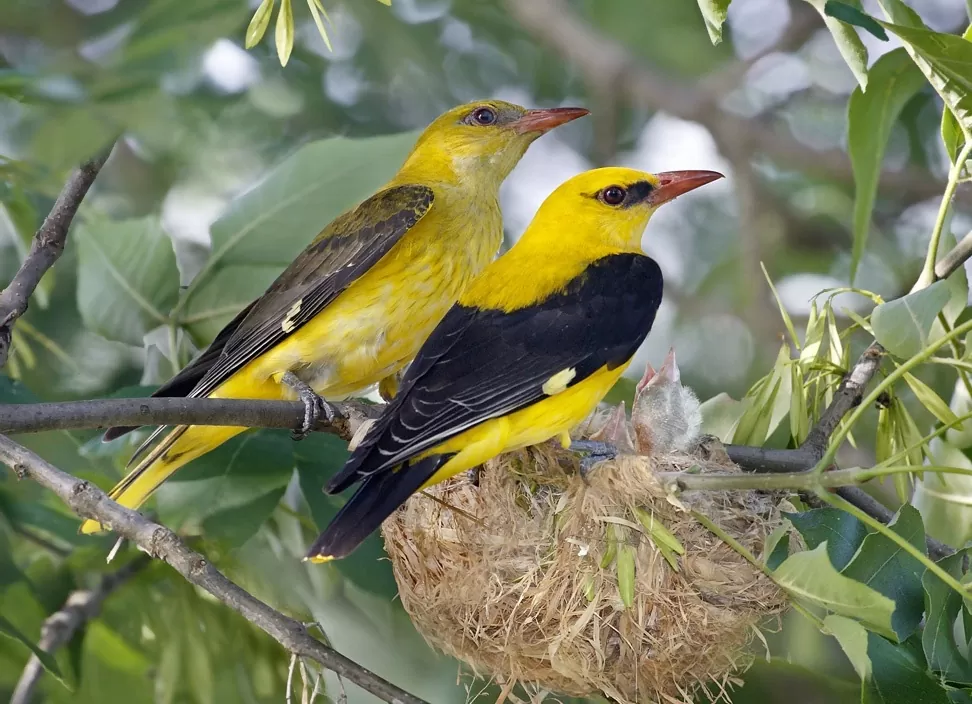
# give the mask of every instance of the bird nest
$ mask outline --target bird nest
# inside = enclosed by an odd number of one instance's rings
[[[784,595],[763,573],[697,521],[692,511],[702,514],[759,558],[766,537],[781,521],[778,496],[753,492],[686,492],[673,497],[655,476],[660,471],[738,472],[728,461],[703,457],[697,452],[623,456],[596,466],[585,481],[577,471],[577,457],[550,444],[496,458],[477,472],[458,476],[413,497],[384,524],[383,533],[403,604],[419,631],[433,646],[467,663],[476,674],[492,676],[511,687],[516,682],[534,692],[550,691],[570,695],[602,694],[621,704],[687,702],[702,689],[715,700],[728,700],[727,686],[753,661],[748,648],[760,625],[772,625],[785,607]]]

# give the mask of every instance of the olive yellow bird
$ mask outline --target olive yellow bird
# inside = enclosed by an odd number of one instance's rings
[[[455,108],[440,116],[424,131],[396,176],[380,191],[327,226],[257,301],[249,305],[219,333],[208,349],[153,395],[160,396],[302,400],[306,411],[302,432],[306,433],[322,413],[331,419],[334,412],[317,394],[337,400],[377,384],[391,392],[396,374],[408,363],[469,281],[495,257],[502,241],[502,220],[498,200],[498,187],[537,137],[555,127],[588,113],[579,107],[530,110],[501,101],[480,101]],[[245,430],[241,427],[179,426],[172,429],[109,494],[124,507],[137,508],[180,467]],[[166,428],[159,428],[135,453],[134,462]],[[105,433],[106,441],[134,428],[114,428]],[[81,532],[97,532],[101,524],[88,520]]]
[[[565,182],[544,202],[530,226],[509,252],[489,265],[466,289],[429,338],[405,373],[401,390],[325,490],[333,494],[361,481],[361,485],[309,551],[307,559],[320,562],[347,555],[415,491],[477,466],[498,454],[559,437],[566,448],[570,443],[568,431],[583,420],[614,385],[649,332],[662,298],[663,280],[658,264],[641,251],[642,234],[654,210],[677,196],[722,177],[712,171],[682,171],[652,174],[625,168],[603,168],[581,174]]]

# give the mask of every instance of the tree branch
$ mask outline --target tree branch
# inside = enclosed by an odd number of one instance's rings
[[[132,542],[151,556],[168,564],[191,583],[205,590],[268,634],[294,655],[311,659],[354,683],[384,701],[402,704],[428,704],[390,683],[312,637],[301,623],[280,613],[244,590],[221,573],[201,555],[192,550],[171,530],[113,502],[101,490],[58,469],[34,453],[0,434],[0,461],[10,466],[18,477],[30,479],[52,491],[80,517],[96,520]]]
[[[0,294],[0,369],[4,366],[8,357],[12,338],[12,329],[17,319],[26,312],[29,299],[44,275],[62,254],[70,227],[81,203],[110,154],[110,148],[106,152],[83,164],[72,173],[41,226],[35,234],[24,262],[9,284]]]
[[[97,587],[89,590],[78,590],[71,593],[60,610],[52,614],[43,622],[38,647],[48,653],[52,653],[70,641],[77,631],[88,622],[99,615],[103,601],[116,589],[124,584],[152,561],[146,556],[139,556],[115,572],[104,576]],[[36,655],[31,655],[14,690],[9,704],[30,704],[37,686],[43,673],[43,666]]]
[[[164,398],[104,399],[68,402],[0,405],[0,434],[8,434],[79,429],[102,429],[114,426],[169,425],[205,425],[292,429],[300,427],[304,416],[304,407],[300,402],[231,399],[191,398]],[[322,419],[313,430],[331,433],[348,440],[365,420],[377,417],[383,406],[357,401],[332,404],[341,414],[332,424]]]

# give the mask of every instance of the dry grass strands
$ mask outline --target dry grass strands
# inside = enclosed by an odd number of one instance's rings
[[[495,459],[474,476],[464,475],[431,488],[431,498],[418,494],[384,524],[383,531],[404,606],[428,642],[467,663],[478,673],[571,695],[601,693],[622,704],[687,702],[701,688],[727,700],[726,685],[753,660],[746,650],[758,623],[784,610],[785,596],[772,582],[675,504],[702,512],[758,557],[766,537],[781,521],[776,497],[742,492],[685,493],[672,503],[652,473],[700,467],[704,471],[735,471],[688,454],[657,457],[626,456],[597,466],[585,484],[576,473],[575,457],[549,445]]]

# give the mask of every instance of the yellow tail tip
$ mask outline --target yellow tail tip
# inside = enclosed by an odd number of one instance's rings
[[[89,535],[99,533],[107,531],[100,523],[94,520],[88,519],[82,523],[79,529],[79,533]]]
[[[309,555],[303,558],[303,562],[309,562],[315,564],[322,564],[330,562],[336,559],[335,556],[327,555]]]

